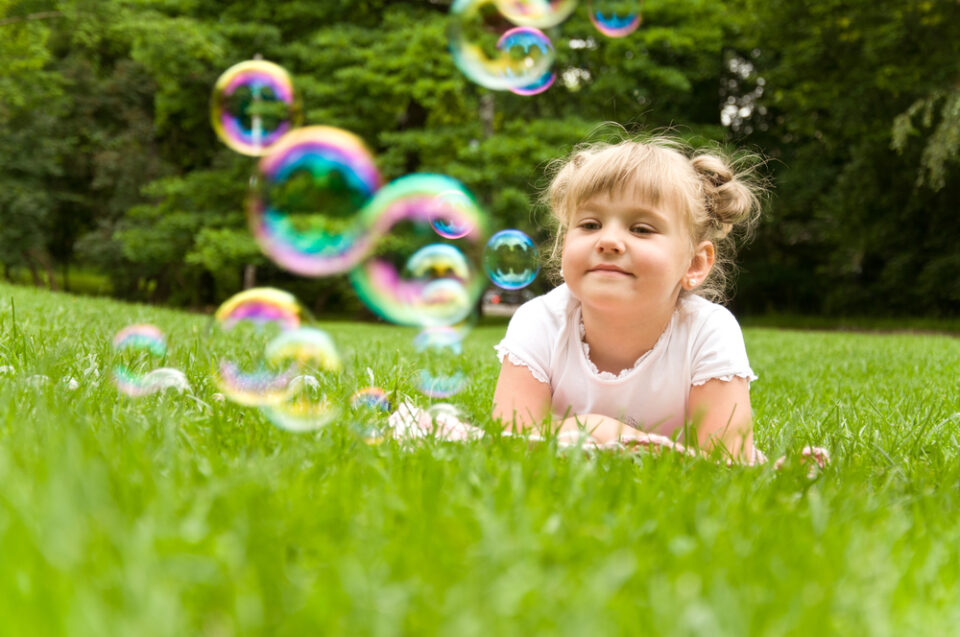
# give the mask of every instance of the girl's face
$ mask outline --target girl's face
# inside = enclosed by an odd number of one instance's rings
[[[587,307],[598,310],[647,314],[673,308],[684,280],[689,275],[694,252],[690,246],[690,238],[680,211],[663,205],[656,209],[625,194],[604,193],[588,199],[574,213],[565,236],[561,261],[564,279],[573,294]]]

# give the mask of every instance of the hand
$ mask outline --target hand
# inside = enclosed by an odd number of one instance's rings
[[[452,413],[446,412],[441,412],[437,414],[435,419],[427,412],[404,400],[398,407],[396,411],[389,416],[388,423],[393,431],[393,436],[398,439],[419,439],[432,434],[439,439],[449,441],[463,441],[482,437],[485,432],[480,429],[462,421]]]

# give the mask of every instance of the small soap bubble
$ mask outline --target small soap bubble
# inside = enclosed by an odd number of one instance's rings
[[[430,398],[447,398],[461,392],[468,384],[468,377],[462,369],[462,347],[463,331],[449,326],[433,326],[423,330],[414,338],[414,347],[420,355],[421,368],[417,371],[416,386],[421,393]]]
[[[463,210],[477,205],[461,190],[450,190],[437,195],[435,205],[429,213],[431,224],[438,235],[446,239],[459,239],[470,233],[471,228],[466,225],[458,225],[446,212],[451,208],[461,211],[458,216],[462,218],[467,217]]]
[[[279,335],[266,346],[265,359],[275,367],[294,369],[296,374],[290,383],[287,398],[281,402],[260,407],[263,414],[276,426],[287,431],[300,432],[316,430],[330,423],[339,413],[336,403],[327,396],[327,392],[332,386],[332,376],[342,370],[342,360],[331,337],[324,331],[313,328],[299,328]]]
[[[591,0],[588,4],[588,11],[591,22],[598,31],[607,37],[616,38],[624,37],[634,32],[640,26],[642,19],[640,8],[642,0]]]
[[[343,272],[354,266],[367,255],[371,239],[358,214],[382,183],[372,155],[360,138],[345,130],[324,126],[310,126],[292,131],[276,144],[269,154],[261,159],[252,186],[248,209],[248,222],[254,237],[264,254],[282,268],[304,276],[324,276]]]
[[[152,367],[154,361],[166,356],[167,346],[163,332],[155,326],[148,324],[136,324],[125,327],[115,335],[112,345],[117,361],[113,368],[114,381],[119,391],[131,397],[146,396],[160,390],[154,383],[147,382],[148,367]]]
[[[573,12],[577,5],[577,0],[495,0],[495,4],[504,17],[516,25],[543,28],[553,27],[565,21]]]
[[[293,368],[282,368],[269,364],[263,355],[266,345],[281,334],[299,328],[306,315],[306,311],[292,294],[275,288],[253,288],[237,294],[225,301],[215,313],[211,336],[215,350],[226,350],[242,362],[226,357],[220,359],[214,377],[220,392],[236,403],[249,406],[279,403],[289,397],[291,379],[297,374]]]
[[[498,42],[497,48],[505,52],[510,52],[517,49],[523,52],[519,55],[526,55],[532,48],[547,49],[552,53],[554,47],[548,37],[539,30],[528,27],[517,27],[504,33]],[[513,93],[524,96],[530,96],[542,93],[549,89],[555,81],[556,75],[553,71],[547,70],[544,74],[529,84],[521,87],[515,87],[508,89]]]
[[[382,417],[384,413],[390,413],[392,406],[387,392],[378,386],[368,386],[358,390],[351,396],[350,400],[353,416],[352,428],[367,444],[375,444],[383,441],[386,433],[386,424]]]
[[[501,42],[502,36],[514,27],[498,12],[495,0],[455,0],[451,8],[448,32],[450,50],[455,64],[468,79],[491,90],[508,90],[532,85],[549,72],[555,59],[553,46],[546,46],[543,40],[550,41],[541,33],[542,38],[518,37],[505,44]]]
[[[211,102],[211,122],[218,137],[230,148],[242,154],[253,156],[264,155],[286,133],[299,123],[299,110],[295,98],[292,81],[286,70],[276,64],[263,60],[249,60],[232,66],[220,76],[214,87]]]
[[[358,390],[350,397],[351,407],[355,409],[371,409],[383,412],[389,412],[392,407],[386,391],[381,388],[373,386],[369,386]]]
[[[350,272],[350,280],[361,299],[374,311],[389,322],[412,326],[449,325],[463,321],[474,309],[483,287],[480,265],[486,233],[486,221],[478,205],[456,180],[442,175],[413,174],[395,180],[377,192],[363,211],[364,224],[377,239],[370,258]],[[470,229],[456,240],[439,241],[434,223],[439,214],[453,226]],[[463,195],[456,203],[438,214],[439,194],[458,189]]]
[[[491,281],[500,288],[514,290],[525,287],[534,281],[540,269],[538,250],[528,235],[516,229],[509,229],[498,232],[491,237],[484,252],[484,268]]]

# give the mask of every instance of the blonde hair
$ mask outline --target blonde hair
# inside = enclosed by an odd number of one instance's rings
[[[706,239],[714,244],[716,257],[714,265],[705,281],[692,291],[681,290],[681,295],[694,293],[714,302],[725,303],[728,284],[734,267],[735,237],[751,238],[760,214],[760,197],[766,190],[764,183],[756,175],[756,169],[761,163],[757,156],[744,153],[732,158],[717,149],[694,149],[672,137],[660,135],[613,143],[599,142],[577,146],[569,157],[552,162],[548,170],[554,175],[543,197],[559,227],[550,260],[554,274],[558,273],[562,242],[570,220],[583,203],[597,194],[608,193],[612,196],[628,193],[654,207],[667,206],[682,212],[685,225],[689,232],[691,249]]]

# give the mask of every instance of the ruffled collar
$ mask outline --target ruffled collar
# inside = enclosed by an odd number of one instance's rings
[[[582,316],[582,312],[577,311],[577,318],[579,325],[579,333],[581,345],[585,360],[591,372],[596,375],[599,379],[606,380],[619,380],[626,377],[635,370],[650,356],[653,351],[657,350],[666,339],[671,332],[677,314],[680,309],[675,309],[670,320],[653,347],[638,358],[632,367],[621,370],[619,373],[615,374],[611,372],[600,371],[590,357],[590,347],[585,338],[585,327]]]

